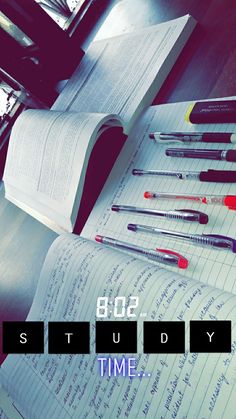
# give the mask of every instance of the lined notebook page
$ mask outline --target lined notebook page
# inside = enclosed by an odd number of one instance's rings
[[[15,406],[13,401],[9,396],[7,392],[6,393],[2,386],[0,384],[0,419],[22,419],[23,417],[24,416],[20,415]],[[7,413],[7,417],[6,415]]]
[[[165,146],[157,144],[148,137],[149,133],[155,131],[207,131],[236,132],[236,124],[211,124],[193,125],[184,121],[184,116],[190,102],[152,106],[145,112],[137,125],[132,131],[92,212],[81,235],[93,239],[96,234],[108,236],[152,248],[160,247],[174,250],[189,258],[189,267],[184,271],[185,275],[234,293],[236,292],[236,258],[234,253],[205,247],[200,247],[186,242],[138,232],[135,233],[127,230],[127,223],[144,224],[160,228],[191,233],[220,234],[236,238],[236,211],[230,211],[225,207],[191,203],[191,201],[181,202],[162,200],[148,200],[143,197],[144,191],[196,194],[236,194],[236,184],[212,183],[157,176],[132,176],[132,169],[136,168],[143,169],[186,171],[200,171],[210,169],[236,170],[236,163],[218,161],[182,158],[174,158],[165,156],[165,148],[170,147],[182,147],[177,144]],[[123,204],[163,210],[190,208],[207,213],[209,217],[208,225],[201,225],[195,222],[189,222],[170,220],[158,217],[114,212],[110,210],[112,204]],[[191,148],[202,148],[229,149],[236,146],[228,144],[192,143]]]
[[[90,355],[9,355],[1,368],[1,377],[4,385],[20,408],[20,412],[26,418],[41,417],[53,419],[76,418],[145,418],[203,417],[207,418],[224,417],[230,419],[235,417],[235,356],[236,344],[235,323],[232,324],[232,354],[203,354],[189,353],[189,319],[236,319],[236,296],[210,287],[195,281],[186,279],[179,275],[107,248],[73,235],[62,235],[54,241],[42,270],[34,302],[27,320],[62,321],[90,321]],[[137,360],[137,372],[150,373],[150,377],[139,378],[109,377],[100,377],[94,342],[95,336],[95,328],[96,300],[98,296],[114,296],[138,295],[140,300],[139,306],[136,312],[138,324],[138,354],[134,355]],[[145,320],[186,320],[186,350],[186,354],[156,355],[143,354],[143,318],[138,314],[147,313]],[[47,345],[47,326],[45,332],[45,352]],[[114,320],[109,312],[107,320]]]

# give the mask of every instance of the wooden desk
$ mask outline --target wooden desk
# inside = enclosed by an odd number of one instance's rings
[[[235,78],[236,62],[236,47],[234,34],[236,18],[236,4],[235,0],[137,0],[122,0],[115,5],[99,32],[98,37],[110,36],[119,34],[181,16],[187,13],[192,14],[200,23],[154,102],[159,103],[232,95],[236,94],[236,82]],[[10,319],[21,320],[25,319],[31,305],[41,267],[47,251],[56,234],[51,231],[11,204],[4,199],[2,186],[0,189],[0,235],[1,239],[0,256],[0,315],[1,321]],[[77,227],[77,232],[80,231],[101,188],[109,168],[104,168],[104,172],[100,174],[100,179],[96,178],[96,186],[92,189],[94,177],[90,176],[87,181],[87,188],[90,192],[86,194],[86,202]],[[114,160],[122,143],[122,138],[117,148],[112,150]],[[4,359],[1,354],[0,359]]]

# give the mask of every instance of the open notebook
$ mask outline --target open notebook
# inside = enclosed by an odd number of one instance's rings
[[[200,282],[185,278],[177,273],[163,269],[158,266],[124,254],[71,234],[58,236],[51,247],[41,273],[37,290],[28,320],[45,321],[45,355],[9,355],[1,367],[0,376],[5,389],[9,392],[16,408],[26,418],[44,417],[48,419],[123,418],[197,418],[224,417],[228,419],[235,418],[235,397],[236,385],[235,378],[236,358],[235,324],[232,320],[232,353],[189,353],[189,320],[229,319],[234,320],[236,316],[236,297]],[[136,359],[137,372],[147,374],[143,377],[128,377],[108,375],[107,370],[103,377],[99,372],[98,356],[108,358],[109,354],[95,354],[95,321],[100,319],[96,318],[96,305],[98,296],[120,297],[139,296],[139,303],[135,312],[137,324],[137,354],[124,354]],[[47,321],[90,321],[90,355],[47,355]],[[186,352],[181,354],[145,354],[143,350],[143,321],[177,321],[181,318],[185,321],[186,341]],[[115,319],[108,309],[107,321]],[[134,321],[126,316],[118,320]],[[142,312],[147,314],[145,318],[141,316]]]

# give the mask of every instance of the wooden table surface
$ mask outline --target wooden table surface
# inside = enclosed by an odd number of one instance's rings
[[[185,48],[154,102],[155,104],[162,103],[236,95],[236,44],[235,34],[236,12],[236,0],[122,0],[116,3],[97,34],[97,38],[107,37],[120,34],[175,18],[188,13],[192,14],[199,23]],[[44,258],[50,245],[57,235],[4,199],[4,188],[0,185],[0,236],[1,240],[0,253],[0,320],[24,320],[30,308]],[[80,232],[85,221],[112,165],[124,138],[120,135],[120,141],[116,149],[111,149],[110,167],[105,167],[95,185],[92,174],[87,175],[86,188],[86,203],[83,207],[76,228],[76,232]],[[91,168],[95,163],[96,158],[92,157]],[[0,361],[4,358],[0,352]]]

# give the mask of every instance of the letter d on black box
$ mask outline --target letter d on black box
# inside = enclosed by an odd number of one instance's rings
[[[30,353],[28,354],[40,353],[44,352],[44,322],[21,322],[23,321],[15,322],[10,321],[8,322],[3,322],[3,333],[2,337],[3,343],[3,353],[11,354],[12,353],[23,354]]]
[[[185,323],[181,321],[162,321],[158,322],[152,321],[144,322],[144,353],[156,354],[159,353],[185,353]]]

